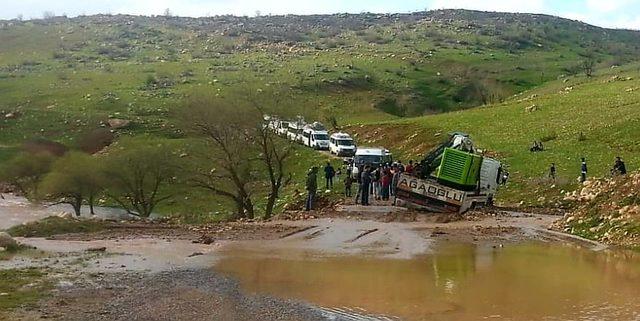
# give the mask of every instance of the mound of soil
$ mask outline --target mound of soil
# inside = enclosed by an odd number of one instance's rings
[[[553,226],[557,229],[608,244],[636,247],[640,246],[640,173],[636,172],[628,175],[607,179],[594,180],[585,182],[581,188],[566,195],[565,200],[575,203],[575,209],[565,215],[563,219]]]

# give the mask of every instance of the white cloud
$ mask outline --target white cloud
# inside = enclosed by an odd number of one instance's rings
[[[466,9],[490,11],[509,12],[534,13],[545,12],[545,1],[543,0],[516,1],[510,0],[495,0],[491,1],[483,0],[433,0],[429,6],[429,9],[459,9],[463,8]]]
[[[634,2],[634,0],[586,0],[586,6],[588,10],[597,13],[606,13],[616,11]]]

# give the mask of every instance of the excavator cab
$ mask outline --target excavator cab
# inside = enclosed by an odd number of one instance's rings
[[[468,134],[460,132],[454,132],[449,134],[449,139],[428,153],[420,163],[420,171],[418,171],[418,176],[422,179],[429,178],[436,169],[440,166],[445,149],[449,148],[470,153],[475,153],[475,149],[471,140]]]

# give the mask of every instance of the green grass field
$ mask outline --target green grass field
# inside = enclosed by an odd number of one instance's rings
[[[589,168],[589,176],[603,177],[609,174],[616,156],[620,156],[626,161],[628,170],[640,169],[640,156],[638,142],[640,135],[640,65],[630,65],[623,68],[602,70],[593,78],[573,77],[553,82],[535,90],[528,91],[513,97],[504,103],[468,110],[370,125],[363,128],[353,130],[363,134],[379,131],[385,136],[371,143],[385,144],[404,159],[418,159],[428,148],[443,140],[447,132],[462,131],[470,134],[478,147],[487,151],[489,155],[496,155],[508,165],[511,173],[511,182],[501,193],[501,200],[510,203],[523,202],[528,205],[552,204],[562,196],[561,191],[569,191],[576,187],[580,171],[580,158],[586,157]],[[544,140],[545,152],[531,153],[529,148],[535,140]],[[555,182],[548,179],[548,169],[551,163],[556,163],[558,170],[558,178]],[[423,144],[424,148],[416,151],[415,144]],[[537,110],[530,112],[526,109],[535,105]]]
[[[242,98],[243,93],[288,93],[277,108],[289,115],[303,115],[309,120],[337,119],[338,124],[357,131],[362,123],[368,128],[383,127],[383,132],[370,140],[386,144],[404,158],[417,158],[449,131],[458,130],[469,132],[480,146],[498,154],[511,168],[513,181],[501,194],[506,202],[537,202],[537,195],[558,196],[562,189],[574,187],[581,155],[588,158],[592,175],[605,175],[615,155],[623,156],[634,169],[638,161],[634,138],[638,133],[638,66],[628,64],[640,55],[640,32],[624,30],[607,30],[556,17],[452,10],[400,15],[355,15],[264,17],[217,17],[197,19],[160,17],[98,16],[0,23],[0,163],[14,156],[26,140],[45,137],[76,149],[78,140],[89,131],[104,127],[108,118],[130,119],[132,126],[116,131],[117,137],[149,135],[187,146],[190,138],[181,132],[175,116],[193,94],[210,93],[232,100]],[[230,205],[207,193],[176,186],[174,200],[157,208],[161,213],[188,216],[193,222],[227,217]],[[301,147],[293,163],[294,182],[279,205],[293,201],[290,195],[302,188],[305,170],[326,160]],[[557,162],[560,177],[554,189],[543,178],[550,162]],[[550,138],[545,153],[531,154],[527,150],[533,139]],[[581,63],[591,59],[599,70],[594,79],[576,75],[583,73]],[[613,74],[634,80],[606,82]],[[535,104],[538,111],[528,113],[524,109]],[[608,69],[619,64],[625,68]]]

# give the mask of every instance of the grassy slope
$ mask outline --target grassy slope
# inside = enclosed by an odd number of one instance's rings
[[[385,123],[362,128],[353,127],[363,137],[375,131],[383,132],[385,136],[381,140],[370,139],[371,143],[388,145],[403,157],[418,159],[425,148],[436,144],[443,137],[434,135],[458,130],[469,133],[479,147],[496,154],[507,163],[512,174],[512,180],[508,187],[502,191],[503,200],[507,202],[523,201],[527,204],[541,204],[560,197],[562,190],[568,190],[576,186],[580,170],[580,157],[586,157],[589,165],[590,176],[607,176],[616,155],[626,159],[628,170],[640,168],[640,149],[637,142],[640,132],[640,70],[638,65],[601,71],[598,76],[591,79],[583,77],[571,78],[567,81],[555,81],[544,87],[517,95],[505,103],[469,110]],[[557,137],[545,143],[546,151],[541,153],[532,153],[528,150],[534,139],[539,140],[545,137]],[[549,165],[553,162],[557,164],[559,178],[555,184],[546,179]],[[537,105],[537,111],[527,113],[526,108]],[[417,151],[413,147],[415,143],[421,144],[425,147]],[[585,134],[586,140],[579,140],[580,133]],[[615,75],[624,80],[611,81]],[[547,197],[544,201],[537,198],[541,196]]]
[[[254,19],[222,17],[206,19],[154,18],[115,16],[102,16],[15,23],[0,22],[0,111],[20,113],[17,119],[0,118],[0,162],[13,155],[24,140],[43,136],[73,146],[77,137],[112,117],[131,119],[135,124],[120,135],[150,134],[169,139],[184,138],[176,129],[172,115],[193,92],[211,91],[227,98],[239,87],[251,91],[285,88],[294,98],[286,102],[291,114],[302,114],[311,119],[321,119],[328,113],[336,115],[340,123],[372,123],[397,119],[373,107],[384,98],[393,97],[398,108],[407,108],[408,113],[457,109],[478,104],[477,97],[465,98],[458,102],[455,97],[473,80],[485,87],[488,94],[507,95],[534,87],[566,73],[591,53],[601,66],[627,61],[637,55],[637,32],[605,30],[566,20],[545,16],[483,13],[464,11],[438,11],[399,16],[347,15],[300,17],[265,17]],[[541,128],[527,137],[519,137],[515,148],[501,130],[488,126],[481,131],[469,130],[481,122],[472,115],[479,113],[489,121],[494,118],[483,110],[459,115],[468,125],[460,124],[455,113],[408,122],[410,126],[437,130],[453,128],[468,129],[480,143],[505,154],[516,172],[527,159],[517,156],[516,148],[526,148],[535,135],[544,135]],[[160,208],[163,213],[189,213],[198,218],[225,212],[226,204],[204,193],[179,189],[180,198]],[[300,183],[308,166],[322,162],[314,153],[302,149],[295,163],[295,182]],[[145,89],[145,83],[149,77],[169,80],[174,84],[167,88]],[[525,116],[541,123],[550,112],[544,104],[540,112]],[[551,153],[536,156],[545,159],[536,164],[535,173],[542,172]],[[524,115],[509,112],[510,121],[520,121]],[[603,169],[604,160],[594,161],[596,171]],[[556,129],[559,135],[571,135],[570,129]],[[502,126],[523,129],[512,122]],[[493,137],[506,139],[499,145]],[[514,110],[522,111],[523,106],[513,106]],[[575,161],[579,150],[570,155]]]

